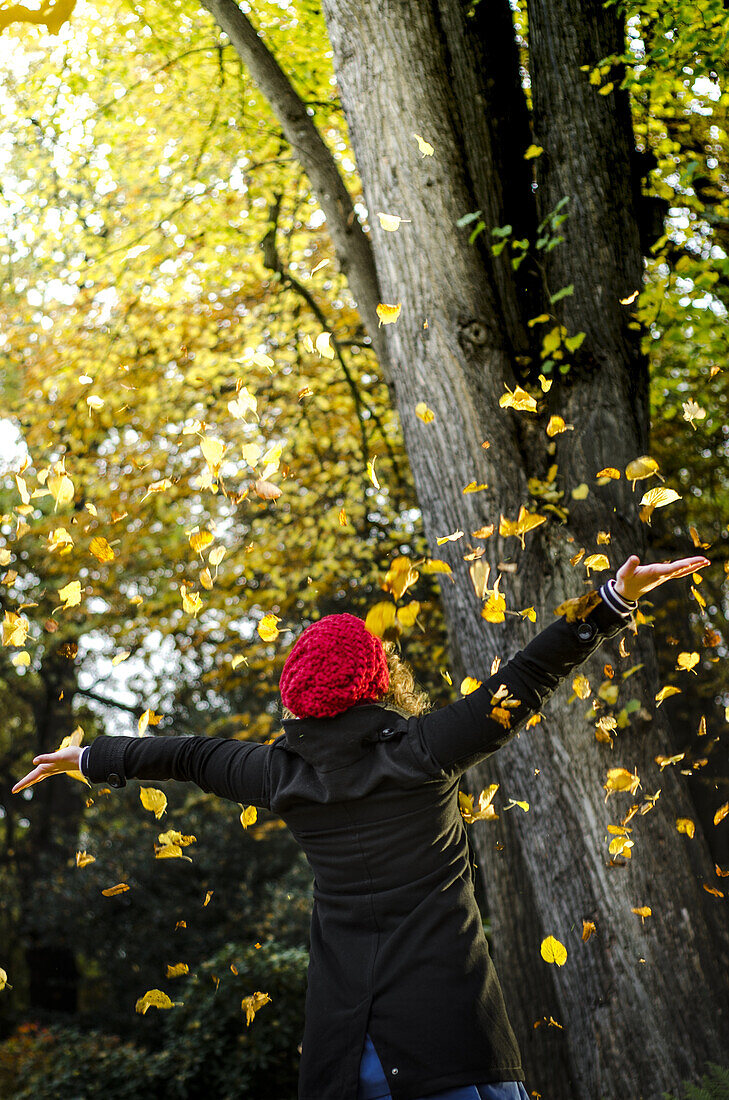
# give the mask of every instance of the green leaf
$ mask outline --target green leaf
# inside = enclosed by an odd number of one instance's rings
[[[574,284],[570,284],[562,288],[549,297],[550,304],[554,304],[567,296],[571,296],[574,292]]]

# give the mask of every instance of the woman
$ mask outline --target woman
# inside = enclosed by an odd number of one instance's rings
[[[473,693],[434,712],[409,715],[383,704],[390,682],[384,647],[354,615],[331,615],[308,627],[294,644],[279,681],[283,706],[295,717],[284,720],[284,733],[268,745],[205,737],[145,737],[101,736],[83,750],[72,747],[34,758],[35,768],[12,788],[15,793],[50,776],[81,768],[90,781],[122,788],[128,779],[187,780],[232,801],[270,809],[283,818],[307,856],[315,878],[306,1012],[299,1085],[299,1100],[526,1100],[519,1051],[488,950],[475,897],[467,839],[458,804],[459,777],[512,738],[560,685],[605,640],[623,629],[640,596],[672,578],[684,576],[711,563],[703,556],[644,566],[632,555],[596,595],[593,607],[571,622],[558,618]]]

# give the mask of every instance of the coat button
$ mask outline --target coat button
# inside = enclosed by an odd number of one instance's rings
[[[398,1073],[399,1072],[397,1067],[396,1067],[391,1070],[391,1074],[395,1077]]]
[[[391,739],[395,734],[395,730],[391,728],[385,728],[380,731],[380,740],[386,740]]]
[[[579,639],[584,642],[588,642],[592,640],[597,632],[597,629],[594,623],[585,621],[580,624],[577,629],[577,634]]]
[[[115,788],[120,788],[123,786],[123,782],[119,774],[115,773],[111,773],[107,778],[108,783]]]

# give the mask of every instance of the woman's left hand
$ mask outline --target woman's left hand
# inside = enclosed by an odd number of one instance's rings
[[[629,600],[637,600],[647,592],[659,586],[668,580],[684,576],[712,564],[705,556],[696,556],[677,560],[673,562],[655,563],[641,566],[639,557],[631,555],[615,574],[615,587],[618,594]]]
[[[13,786],[12,793],[18,793],[22,790],[53,775],[79,771],[82,748],[73,745],[47,754],[43,754],[34,758],[33,763],[37,766]]]

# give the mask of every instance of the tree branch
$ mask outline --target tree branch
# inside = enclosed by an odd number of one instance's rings
[[[351,198],[332,155],[307,111],[307,106],[293,87],[288,77],[235,0],[200,0],[203,6],[227,35],[262,94],[266,97],[286,139],[294,150],[309,179],[324,214],[340,268],[345,275],[376,352],[383,373],[388,380],[391,374],[385,340],[379,328],[376,309],[380,299],[379,284],[370,242],[359,223]]]

